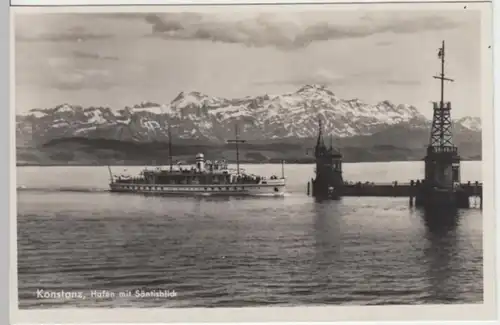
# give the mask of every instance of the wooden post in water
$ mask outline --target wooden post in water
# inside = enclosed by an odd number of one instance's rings
[[[411,180],[410,183],[410,189],[409,202],[409,206],[412,207],[413,207],[414,201],[415,189],[415,185],[414,180]]]

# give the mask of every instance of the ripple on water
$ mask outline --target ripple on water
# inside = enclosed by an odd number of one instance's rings
[[[345,198],[338,202],[315,203],[303,195],[303,184],[296,183],[297,191],[282,199],[226,200],[124,196],[96,191],[81,192],[75,191],[58,192],[18,191],[18,260],[19,298],[21,308],[110,307],[227,307],[273,305],[361,304],[365,305],[481,302],[483,298],[482,281],[482,222],[480,212],[471,210],[460,215],[457,223],[446,230],[429,228],[418,213],[408,209],[406,199],[379,198],[369,199]],[[119,297],[111,299],[36,300],[35,291],[40,288],[51,290],[110,290],[114,292],[161,289],[175,290],[178,297],[166,299]],[[86,171],[81,182],[97,177]]]

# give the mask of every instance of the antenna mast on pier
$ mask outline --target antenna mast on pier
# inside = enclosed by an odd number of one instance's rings
[[[443,40],[441,47],[438,52],[438,57],[441,62],[441,73],[437,76],[432,77],[440,80],[440,102],[433,102],[433,115],[430,138],[429,144],[427,148],[427,154],[424,159],[425,163],[425,182],[428,186],[433,187],[444,188],[452,191],[455,183],[460,181],[460,159],[457,148],[453,143],[451,112],[451,102],[445,102],[444,97],[444,81],[448,81],[453,82],[454,80],[446,77],[444,69],[445,65],[445,43]]]
[[[244,140],[240,140],[239,137],[238,126],[236,123],[235,128],[235,139],[229,140],[228,139],[227,143],[235,143],[236,147],[236,152],[237,168],[237,172],[238,176],[240,174],[239,159],[239,143],[243,143],[247,142]]]
[[[439,50],[438,55],[441,61],[441,73],[437,76],[432,77],[441,81],[439,108],[435,103],[433,118],[433,121],[431,133],[430,145],[433,147],[453,146],[452,139],[451,124],[452,126],[450,113],[451,107],[450,103],[444,103],[444,81],[448,81],[452,82],[455,80],[445,77],[445,43],[443,39],[442,46]]]

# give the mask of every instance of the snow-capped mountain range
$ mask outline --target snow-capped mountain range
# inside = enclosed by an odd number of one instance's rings
[[[308,138],[316,136],[318,131],[318,117],[323,120],[325,134],[343,138],[362,135],[369,135],[396,125],[406,124],[411,128],[419,128],[428,127],[430,122],[413,106],[402,104],[397,105],[385,100],[372,106],[357,99],[346,100],[338,98],[335,94],[324,86],[314,85],[306,85],[295,92],[274,96],[266,95],[236,99],[213,97],[197,92],[181,93],[169,104],[161,104],[146,102],[119,110],[113,110],[108,107],[84,107],[66,104],[44,109],[34,108],[26,114],[16,116],[17,130],[16,134],[18,145],[42,144],[54,139],[73,137],[100,138],[129,141],[162,141],[168,138],[167,124],[169,125],[173,138],[205,140],[218,143],[234,138],[234,126],[238,124],[241,137],[250,140],[262,140]],[[481,120],[476,117],[465,117],[455,121],[456,126],[473,131],[481,131]]]
[[[468,116],[459,119],[455,121],[456,124],[461,126],[468,130],[481,132],[480,131],[482,130],[481,119],[478,117],[472,117]]]

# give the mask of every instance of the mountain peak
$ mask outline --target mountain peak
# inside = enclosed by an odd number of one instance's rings
[[[73,112],[74,110],[72,106],[66,103],[64,103],[64,104],[56,106],[55,109],[55,111],[60,112]]]
[[[198,99],[198,100],[209,97],[209,96],[205,94],[198,91],[194,91],[186,92],[182,91],[172,100],[172,104],[174,102],[180,101],[186,98],[191,97]]]
[[[156,107],[160,106],[160,104],[149,101],[142,101],[142,102],[133,106],[133,108],[147,108]]]
[[[312,91],[325,90],[327,89],[326,85],[318,84],[307,84],[303,86],[296,91],[298,93]]]
[[[197,91],[192,91],[187,93],[185,92],[180,92],[169,105],[174,108],[180,109],[196,107],[201,107],[207,105],[211,106],[216,104],[220,99],[212,97]]]
[[[328,89],[326,85],[316,84],[306,84],[296,91],[296,94],[298,94],[302,96],[319,95],[323,95],[335,97],[335,95],[332,91]]]
[[[475,131],[480,131],[482,127],[482,122],[480,117],[465,116],[457,120],[456,121],[457,124],[461,125],[467,129]]]

